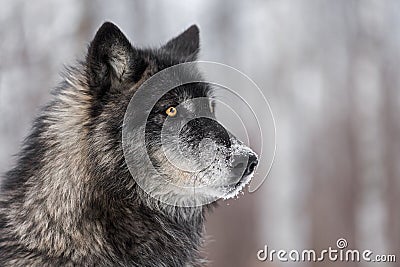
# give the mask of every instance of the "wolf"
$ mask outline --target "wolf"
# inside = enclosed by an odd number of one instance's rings
[[[166,92],[149,111],[145,127],[145,149],[159,176],[150,175],[141,155],[134,151],[130,155],[135,158],[135,165],[129,169],[123,147],[122,132],[125,114],[130,101],[142,84],[162,70],[183,63],[196,61],[199,50],[199,29],[195,24],[159,48],[135,48],[118,27],[110,22],[105,22],[98,30],[88,47],[86,58],[65,70],[61,84],[52,91],[53,98],[43,109],[34,122],[31,132],[24,142],[14,168],[5,174],[1,185],[0,202],[0,266],[201,266],[205,263],[200,254],[203,242],[205,216],[214,206],[216,202],[196,205],[198,199],[217,198],[228,198],[236,195],[251,178],[258,163],[257,155],[216,121],[213,98],[213,88],[208,84],[196,82],[179,86]],[[201,110],[207,117],[194,118],[179,128],[178,143],[187,152],[185,158],[195,163],[206,157],[211,158],[209,167],[190,172],[176,166],[166,159],[165,153],[178,153],[176,147],[163,144],[161,134],[164,122],[168,119],[178,123],[197,110]],[[169,199],[167,203],[141,187],[137,181],[139,176]],[[204,139],[211,140],[213,151],[204,154],[202,143]],[[197,98],[209,99],[209,105],[197,105],[186,101]],[[195,186],[189,190],[183,186],[173,189],[165,185],[166,182],[181,185],[189,183]],[[194,205],[181,205],[182,198],[186,204],[192,199]],[[193,190],[197,190],[195,194],[188,194]]]

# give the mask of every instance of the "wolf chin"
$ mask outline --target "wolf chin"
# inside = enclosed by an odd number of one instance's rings
[[[177,146],[162,145],[161,131],[165,120],[170,117],[177,126],[187,114],[200,111],[211,118],[215,117],[212,89],[209,85],[198,83],[180,86],[167,92],[149,112],[145,131],[146,149],[153,166],[159,174],[157,178],[150,175],[141,160],[142,155],[131,154],[137,160],[133,170],[129,171],[122,147],[122,131],[124,115],[133,95],[145,81],[161,70],[180,63],[195,61],[199,50],[199,29],[194,25],[159,48],[155,49],[134,47],[114,23],[106,22],[100,28],[89,46],[86,58],[74,67],[66,68],[63,81],[53,92],[53,100],[45,107],[35,121],[30,134],[25,141],[15,167],[6,174],[1,184],[0,203],[0,266],[196,266],[205,264],[200,255],[205,213],[214,205],[180,205],[182,199],[187,203],[214,197],[228,198],[236,195],[250,179],[257,165],[257,156],[216,121],[208,118],[196,118],[181,126]],[[188,172],[173,165],[162,152],[177,153],[178,146],[189,162],[195,164],[205,158],[211,158],[208,168]],[[176,205],[164,203],[143,190],[137,183],[137,178],[145,179],[147,183],[153,184],[154,194],[161,194],[176,200]],[[182,190],[171,191],[163,185],[161,179],[182,186]],[[200,97],[209,99],[209,105],[196,105],[186,101]],[[204,154],[203,139],[211,140],[213,149]],[[194,186],[187,190],[187,183]],[[196,194],[191,194],[193,189],[197,189]]]

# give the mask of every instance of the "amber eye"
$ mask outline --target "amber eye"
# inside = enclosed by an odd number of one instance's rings
[[[170,107],[166,110],[166,114],[171,117],[172,117],[176,116],[177,112],[177,109],[174,107]]]

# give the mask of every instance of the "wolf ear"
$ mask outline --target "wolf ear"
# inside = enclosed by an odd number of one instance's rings
[[[93,87],[108,88],[115,82],[121,82],[131,73],[130,66],[133,64],[135,51],[129,41],[117,26],[109,22],[105,22],[99,29],[89,47],[87,57],[88,76],[89,85]]]
[[[197,25],[192,25],[186,30],[182,33],[165,44],[162,48],[169,51],[174,54],[174,55],[187,60],[196,60],[199,49],[199,29]]]

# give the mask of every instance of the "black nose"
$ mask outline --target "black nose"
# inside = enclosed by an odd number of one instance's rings
[[[243,174],[243,176],[245,176],[249,175],[254,172],[255,169],[258,164],[258,160],[256,156],[253,154],[251,154],[248,159],[247,166]]]
[[[253,154],[249,154],[249,155],[235,159],[234,168],[233,166],[233,171],[235,174],[239,179],[246,176],[251,174],[255,169],[258,163],[257,157]]]

